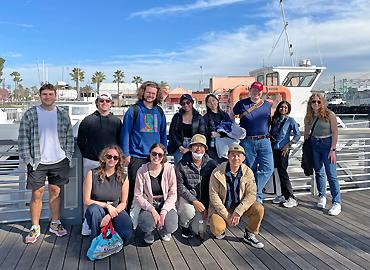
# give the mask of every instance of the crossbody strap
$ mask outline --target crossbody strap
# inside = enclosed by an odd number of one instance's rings
[[[308,139],[310,139],[314,130],[315,126],[319,119],[320,118],[317,118],[314,123],[311,129]]]
[[[260,101],[252,106],[240,115],[240,118],[243,118],[241,117],[248,115],[246,114],[250,114],[253,111],[259,107],[263,104],[264,100],[260,100]]]

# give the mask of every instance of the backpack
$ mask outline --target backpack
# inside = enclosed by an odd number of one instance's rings
[[[132,105],[133,109],[133,129],[135,124],[135,123],[138,116],[139,111],[139,107],[137,103],[136,103]],[[164,116],[164,112],[162,108],[159,106],[157,106],[157,108],[162,118]]]

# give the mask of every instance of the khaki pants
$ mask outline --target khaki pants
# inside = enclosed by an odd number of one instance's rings
[[[247,221],[246,229],[250,232],[254,234],[258,234],[259,232],[259,228],[264,215],[264,208],[261,203],[256,202],[245,212],[244,212],[243,216],[247,218],[248,223]],[[211,231],[213,235],[218,236],[222,234],[225,230],[227,226],[227,222],[221,216],[216,213],[214,213],[210,218],[209,224],[210,226]]]

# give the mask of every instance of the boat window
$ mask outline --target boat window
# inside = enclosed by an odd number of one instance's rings
[[[257,81],[262,83],[263,85],[264,83],[264,75],[262,74],[257,76]]]
[[[299,87],[310,87],[313,83],[317,76],[317,73],[313,72],[289,72],[285,79],[284,78],[283,84],[284,86]]]
[[[266,74],[266,85],[268,86],[279,85],[279,77],[278,72],[272,72],[274,73],[270,73]]]
[[[89,113],[89,108],[87,107],[72,107],[72,115],[88,115]]]

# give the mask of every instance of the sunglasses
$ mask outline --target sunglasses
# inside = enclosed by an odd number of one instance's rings
[[[163,158],[164,154],[155,152],[151,152],[152,157],[154,157],[158,156],[158,158]]]
[[[319,100],[312,100],[311,103],[313,104],[318,103],[316,104],[321,104],[321,101]]]
[[[181,104],[181,106],[190,105],[191,103],[191,101],[183,101]]]
[[[106,154],[106,158],[110,160],[113,159],[116,161],[119,159],[119,156],[107,155]]]
[[[101,103],[105,103],[103,102],[107,103],[111,103],[111,100],[107,99],[99,99],[100,104]]]

